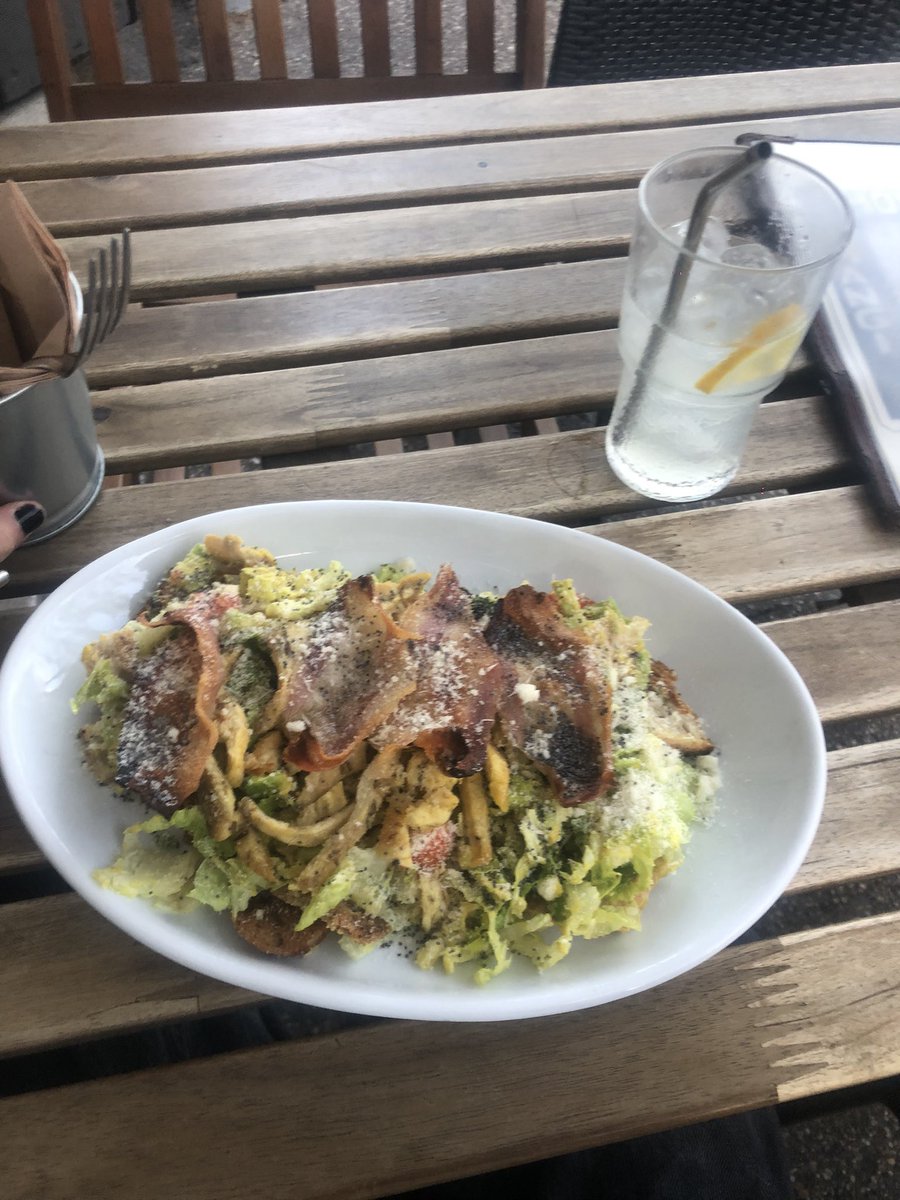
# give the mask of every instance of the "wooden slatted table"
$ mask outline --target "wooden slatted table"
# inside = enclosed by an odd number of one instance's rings
[[[834,745],[825,819],[810,855],[789,891],[813,896],[795,931],[734,946],[683,979],[606,1008],[537,1021],[471,1027],[326,1021],[327,1035],[289,1038],[146,1069],[128,1046],[217,1013],[254,1012],[259,999],[176,966],[129,940],[56,882],[0,794],[0,1049],[8,1057],[0,1106],[0,1168],[7,1197],[367,1198],[714,1116],[884,1078],[900,1072],[900,911],[841,921],[840,887],[900,870],[896,791],[900,743],[884,719],[900,710],[900,535],[881,524],[834,416],[802,359],[760,415],[730,504],[676,511],[653,507],[622,488],[604,464],[603,430],[618,376],[614,334],[637,179],[660,156],[757,129],[870,139],[896,136],[900,123],[900,66],[891,64],[332,108],[109,121],[0,132],[0,170],[21,184],[80,272],[102,236],[126,223],[135,231],[134,303],[117,335],[95,354],[88,369],[110,476],[143,479],[148,472],[256,458],[265,468],[111,487],[76,529],[9,562],[18,595],[0,601],[0,642],[5,645],[38,597],[97,555],[160,525],[227,506],[312,497],[375,497],[448,502],[574,524],[660,558],[741,605],[765,601],[765,628],[805,675]],[[599,412],[597,427],[566,420]]]

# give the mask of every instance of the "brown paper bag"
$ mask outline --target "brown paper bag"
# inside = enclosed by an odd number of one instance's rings
[[[77,333],[77,297],[66,254],[36,215],[19,187],[13,182],[0,183],[0,397],[7,396],[31,384],[45,382],[66,373],[66,355],[72,354]]]

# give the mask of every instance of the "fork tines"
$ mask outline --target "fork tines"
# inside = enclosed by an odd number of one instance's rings
[[[72,360],[71,373],[81,365],[97,346],[109,337],[119,323],[127,305],[131,279],[131,255],[130,230],[124,229],[121,240],[112,237],[108,251],[102,248],[97,259],[91,259],[88,266],[88,282],[83,301],[83,311],[78,349]]]

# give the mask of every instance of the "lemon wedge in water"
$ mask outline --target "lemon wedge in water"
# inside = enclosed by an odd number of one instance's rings
[[[806,326],[804,309],[796,303],[787,305],[761,319],[730,353],[695,382],[695,389],[707,394],[717,391],[724,383],[730,386],[750,384],[786,370],[802,339]]]

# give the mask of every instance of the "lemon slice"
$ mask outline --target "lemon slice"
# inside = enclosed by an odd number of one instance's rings
[[[792,303],[761,319],[727,356],[705,373],[694,385],[697,390],[708,394],[720,389],[724,383],[732,386],[752,383],[786,370],[802,339],[805,329],[805,314],[800,304]]]

